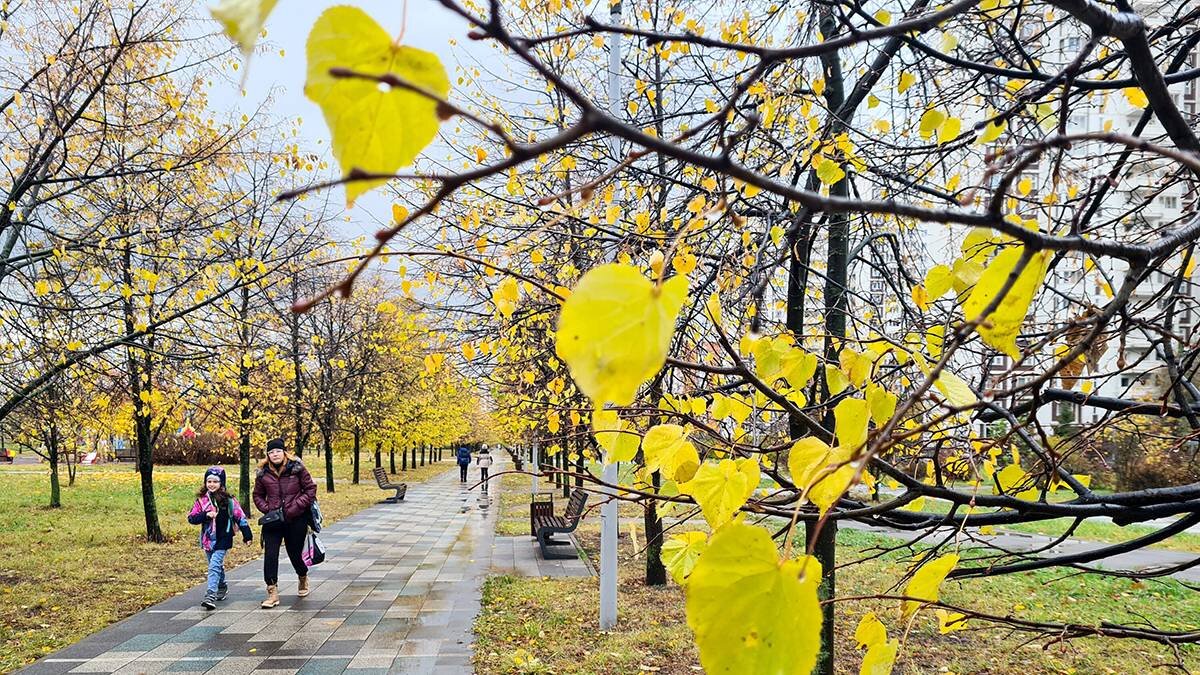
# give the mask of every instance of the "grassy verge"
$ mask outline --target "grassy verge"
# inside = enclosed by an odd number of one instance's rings
[[[63,470],[62,509],[47,509],[49,489],[48,469],[43,465],[21,465],[0,471],[0,563],[0,672],[7,672],[96,631],[109,624],[204,581],[203,557],[196,542],[197,528],[185,522],[205,467],[177,466],[155,468],[159,521],[171,540],[165,544],[145,543],[139,477],[129,464],[80,467],[75,486],[67,487]],[[310,468],[318,484],[318,495],[326,522],[335,521],[380,501],[386,495],[376,487],[367,467],[362,483],[355,485],[344,479],[351,473],[340,461],[334,472],[339,478],[333,494],[325,493],[323,463],[312,459]],[[414,484],[451,468],[448,461],[397,474],[397,480]],[[259,544],[241,545],[240,536],[227,565],[231,567],[260,556]],[[236,487],[238,477],[235,471],[227,480]]]
[[[484,675],[515,673],[606,673],[653,672],[679,675],[701,671],[686,623],[683,592],[675,584],[651,589],[642,583],[644,560],[632,558],[634,547],[623,530],[619,550],[619,622],[615,631],[601,634],[597,627],[598,588],[596,579],[530,579],[503,576],[487,580],[482,614],[477,622],[476,672]],[[932,611],[922,611],[905,635],[896,601],[862,600],[839,603],[837,655],[838,673],[857,673],[863,656],[853,648],[853,630],[866,611],[875,611],[888,626],[891,635],[905,640],[895,673],[1097,673],[1168,672],[1164,665],[1174,661],[1169,649],[1159,645],[1131,640],[1080,639],[1060,644],[1048,638],[1028,643],[1029,636],[973,622],[964,630],[941,636]],[[1072,575],[1059,571],[1042,571],[998,578],[945,583],[941,597],[946,601],[986,612],[1035,620],[1084,623],[1150,621],[1162,629],[1193,630],[1200,626],[1200,596],[1174,580],[1138,583],[1092,575]],[[838,595],[844,597],[886,594],[902,573],[906,560],[898,553],[888,553],[838,570]],[[896,542],[870,533],[844,531],[839,534],[839,559],[844,563],[871,557],[876,547]],[[579,530],[580,540],[594,560],[599,548],[598,522],[590,522]],[[1191,646],[1180,648],[1185,665],[1190,669],[1200,668],[1200,650]]]

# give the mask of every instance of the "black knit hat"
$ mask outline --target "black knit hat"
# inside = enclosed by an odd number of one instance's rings
[[[285,450],[286,448],[283,440],[279,438],[275,438],[269,440],[266,445],[266,451],[269,452],[273,449]]]

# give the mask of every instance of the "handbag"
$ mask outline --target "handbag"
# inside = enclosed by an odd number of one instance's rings
[[[325,559],[325,547],[315,533],[311,533],[306,539],[305,547],[302,553],[302,558],[305,564],[310,567],[322,563]]]
[[[320,532],[322,528],[323,516],[317,501],[315,499],[308,510],[308,519],[310,528],[315,532]]]
[[[277,508],[267,512],[259,518],[258,523],[263,526],[276,524],[284,521],[283,508]]]

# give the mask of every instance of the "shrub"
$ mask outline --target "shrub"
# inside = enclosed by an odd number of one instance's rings
[[[1197,448],[1196,440],[1188,434],[1186,424],[1181,421],[1142,416],[1120,420],[1106,429],[1102,437],[1103,451],[1110,460],[1116,475],[1117,488],[1123,490],[1133,490],[1180,485],[1200,481],[1200,463],[1196,458]]]
[[[217,433],[199,433],[194,437],[189,439],[178,435],[160,438],[154,450],[154,459],[156,464],[207,465],[236,463],[238,459],[237,443]]]

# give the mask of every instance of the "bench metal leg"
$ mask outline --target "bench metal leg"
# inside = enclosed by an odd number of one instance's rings
[[[538,540],[543,559],[550,560],[563,560],[576,559],[578,556],[572,547],[572,553],[561,553],[551,550],[549,546],[563,545],[572,543],[569,541],[557,541],[550,538],[551,534],[543,534],[539,533]]]

